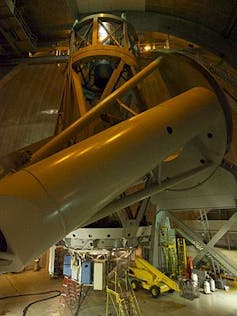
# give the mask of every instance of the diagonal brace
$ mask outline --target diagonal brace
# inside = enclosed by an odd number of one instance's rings
[[[214,246],[231,227],[231,226],[237,222],[237,212],[235,212],[231,217],[220,229],[212,238],[207,244],[208,247],[214,247]],[[194,259],[194,264],[201,260],[206,253],[207,253],[207,249],[205,247]]]
[[[220,263],[229,271],[235,275],[237,275],[237,270],[235,266],[227,260],[227,258],[221,254],[218,250],[211,247],[204,243],[196,233],[195,233],[185,224],[177,217],[172,213],[171,212],[167,212],[168,216],[178,225],[181,230],[181,232],[184,231],[185,233],[189,238],[185,237],[186,238],[193,244],[197,247],[198,244],[198,248],[205,249],[206,253],[207,252]]]

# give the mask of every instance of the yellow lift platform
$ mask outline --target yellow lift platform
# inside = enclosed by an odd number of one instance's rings
[[[177,283],[168,277],[152,265],[147,261],[140,257],[136,256],[134,262],[134,266],[129,267],[129,275],[131,279],[131,284],[134,291],[140,287],[141,287],[150,291],[152,296],[156,298],[162,293],[166,292],[170,292],[179,291],[179,288]]]

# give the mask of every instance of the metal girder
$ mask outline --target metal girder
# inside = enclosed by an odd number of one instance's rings
[[[113,89],[114,88],[117,81],[123,70],[125,64],[123,60],[121,59],[117,67],[118,68],[115,68],[104,90],[101,96],[100,100],[102,100],[106,97],[109,96],[110,93],[112,93]]]
[[[103,44],[107,39],[112,39],[113,43],[114,41],[115,46],[121,47],[121,46],[113,35],[117,30],[118,32],[118,28],[117,27],[114,31],[110,32],[101,20],[98,20],[99,25],[102,26],[102,27],[105,31],[107,34],[107,35],[102,41]]]
[[[21,53],[19,49],[15,43],[15,39],[14,38],[10,33],[6,31],[0,26],[0,31],[4,37],[7,41],[8,43],[16,54],[19,55],[21,55]]]
[[[138,114],[138,113],[133,110],[130,108],[119,99],[116,100],[119,105],[127,111],[134,116]]]
[[[75,249],[96,249],[100,248],[104,249],[108,249],[124,247],[136,247],[138,244],[138,239],[141,244],[146,243],[149,241],[151,233],[151,226],[145,226],[135,227],[131,225],[130,226],[115,228],[111,228],[109,227],[105,229],[103,228],[80,228],[73,231],[65,237],[65,241],[68,247]]]
[[[136,222],[138,226],[142,220],[143,217],[145,213],[148,208],[149,203],[150,201],[150,197],[149,197],[145,199],[141,202],[140,208],[139,206],[138,212],[136,218]]]
[[[77,74],[72,68],[72,81],[74,93],[79,112],[81,117],[85,115],[87,111],[87,107],[81,83],[81,81],[79,78],[79,74]]]
[[[121,209],[117,212],[117,216],[118,215],[123,227],[132,226],[135,228],[136,226],[138,230],[138,228],[141,221],[149,205],[150,199],[150,197],[147,198],[141,201],[140,205],[137,206],[137,213],[134,219],[129,219],[129,217],[127,213],[124,209]],[[147,188],[151,186],[152,181],[152,177],[149,177],[145,184],[145,188]]]
[[[121,222],[122,226],[122,227],[126,227],[128,222],[129,222],[129,218],[127,212],[126,212],[123,210],[119,210],[117,213],[118,216]]]
[[[141,89],[142,91],[141,86],[139,82],[138,83],[134,88],[134,92],[136,96],[138,101],[138,105],[140,112],[142,112],[146,110],[147,108],[146,101],[141,91]],[[133,75],[137,74],[136,73],[136,70],[134,66],[131,66],[131,70]]]
[[[138,226],[142,220],[143,217],[148,207],[150,201],[150,197],[147,198],[143,200],[142,199],[140,206],[138,207],[138,211],[136,215],[136,222]],[[145,184],[145,189],[151,187],[152,183],[152,179],[153,180],[151,176],[149,176]]]
[[[127,207],[135,203],[145,199],[149,198],[154,195],[176,185],[198,175],[198,174],[203,172],[208,169],[213,167],[213,163],[208,163],[204,166],[198,167],[191,170],[183,173],[171,179],[166,180],[159,184],[154,184],[140,191],[136,192],[116,201],[112,202],[100,211],[87,222],[83,223],[83,227],[84,226],[88,225],[111,214]]]
[[[125,229],[120,227],[114,228],[106,228],[108,229],[100,228],[80,228],[75,230],[68,234],[65,238],[78,239],[84,240],[89,239],[89,240],[106,239],[116,239],[127,238],[140,237],[144,235],[146,236],[150,236],[151,230],[151,226],[140,226],[138,229],[137,233],[134,237],[132,234],[127,235],[127,233],[131,232],[133,228],[131,227],[130,226],[130,230],[123,230]]]
[[[137,84],[139,82],[150,74],[158,67],[160,62],[162,58],[158,58],[143,69],[117,89],[111,94],[99,103],[89,111],[81,118],[77,120],[67,128],[55,137],[49,143],[44,146],[34,154],[32,155],[31,164],[43,159],[54,153],[62,148],[68,140],[75,136],[87,125],[97,116],[100,114],[115,101],[119,97],[124,94],[130,89],[134,88]]]
[[[212,238],[207,244],[208,247],[214,247],[214,246],[220,239],[231,227],[231,226],[237,222],[237,212],[231,216],[231,217],[220,229]],[[194,264],[201,260],[203,256],[207,253],[207,249],[204,248],[193,260]]]
[[[211,247],[204,243],[196,233],[194,232],[177,217],[172,213],[167,211],[167,215],[177,224],[180,229],[180,233],[182,234],[184,238],[189,240],[197,249],[201,250],[206,249],[204,250],[208,253],[215,259],[224,267],[231,273],[232,273],[237,276],[237,270],[235,266],[227,260],[228,259],[217,250],[212,247]]]
[[[157,219],[157,215],[156,218],[154,222],[153,223],[151,233],[151,244],[149,256],[150,262],[156,267],[158,267],[159,263],[159,246],[158,248],[159,242],[159,237]]]

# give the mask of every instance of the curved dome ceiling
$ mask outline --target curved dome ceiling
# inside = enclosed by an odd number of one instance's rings
[[[120,0],[59,0],[55,1],[41,0],[27,1],[29,0],[17,0],[16,4],[23,16],[32,32],[38,37],[38,44],[52,41],[56,41],[67,37],[74,19],[88,14],[100,12],[108,12],[121,14],[122,11],[126,13],[127,18],[135,27],[139,32],[154,31],[171,34],[188,40],[210,49],[224,57],[235,66],[237,66],[236,58],[237,54],[237,1],[216,0],[138,0],[134,1]]]

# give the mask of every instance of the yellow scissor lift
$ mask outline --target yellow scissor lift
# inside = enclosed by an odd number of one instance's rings
[[[141,287],[150,291],[153,297],[158,297],[161,293],[179,291],[179,288],[177,283],[168,277],[144,259],[140,257],[136,256],[134,262],[134,266],[129,267],[129,275],[131,279],[131,284],[134,291],[140,287]]]

